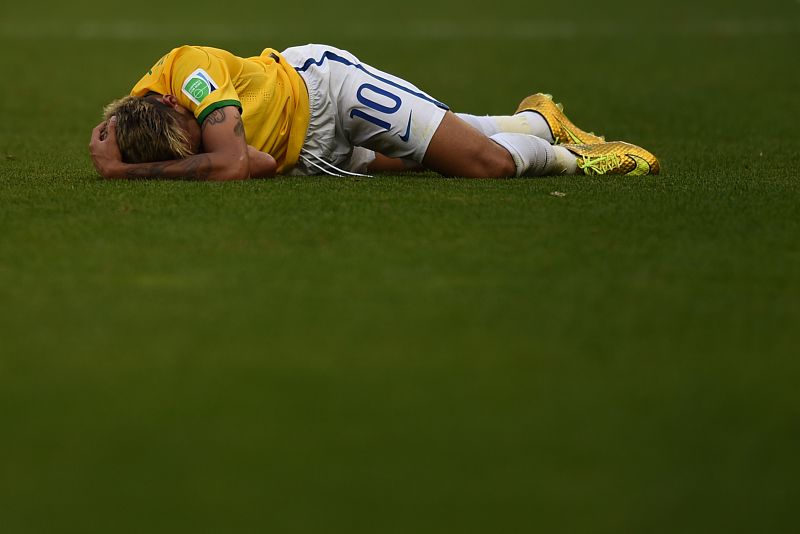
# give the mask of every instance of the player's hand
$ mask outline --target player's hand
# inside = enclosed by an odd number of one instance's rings
[[[104,121],[99,124],[93,129],[89,146],[89,150],[93,163],[99,174],[105,178],[117,178],[122,177],[124,164],[121,155],[117,142],[116,133],[116,126],[117,120],[116,116],[112,116],[108,121]]]

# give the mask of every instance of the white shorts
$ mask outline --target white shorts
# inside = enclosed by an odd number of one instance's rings
[[[410,83],[361,62],[350,53],[330,46],[312,44],[287,49],[281,53],[304,79],[310,98],[310,122],[299,162],[291,174],[304,175],[325,173],[336,174],[327,164],[349,172],[363,172],[378,152],[390,157],[408,159],[421,163],[433,135],[440,124],[448,108]]]

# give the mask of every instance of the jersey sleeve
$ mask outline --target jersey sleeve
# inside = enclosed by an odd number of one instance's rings
[[[186,46],[178,50],[172,62],[170,82],[172,93],[178,100],[181,105],[193,112],[199,123],[203,122],[208,115],[215,110],[227,106],[236,106],[241,110],[241,101],[235,89],[226,64],[222,59],[209,53],[201,48]]]
[[[183,46],[173,50],[159,61],[136,85],[130,93],[135,96],[143,96],[150,92],[173,95],[177,98],[180,105],[193,112],[199,123],[203,122],[208,115],[215,110],[227,106],[236,106],[241,110],[241,102],[233,84],[226,63],[220,58],[199,47]]]

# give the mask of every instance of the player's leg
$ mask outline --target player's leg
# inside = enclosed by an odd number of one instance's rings
[[[358,145],[344,168],[361,172],[404,172],[425,168],[447,176],[499,178],[517,176],[536,176],[577,173],[576,155],[537,136],[523,133],[500,132],[488,137],[451,112],[443,110],[424,100],[397,96],[389,92],[392,88],[369,82],[369,89],[358,93],[360,97],[357,104],[345,98],[340,108],[348,110],[344,115],[348,138]],[[363,165],[362,153],[372,152],[375,159]],[[403,119],[398,122],[394,119],[395,114]]]
[[[420,164],[412,160],[400,158],[392,158],[379,153],[373,153],[374,159],[367,164],[364,171],[371,174],[384,173],[399,173],[423,171],[425,168]],[[356,150],[362,149],[357,147]]]
[[[448,112],[431,140],[422,163],[427,168],[445,175],[471,177],[493,177],[538,176],[565,174],[575,174],[577,170],[575,155],[560,147],[551,146],[546,140],[529,134],[503,132],[487,137],[455,115]]]
[[[423,160],[426,167],[446,175],[493,177],[520,175],[533,176],[555,174],[613,174],[642,175],[659,173],[659,162],[652,154],[640,147],[622,142],[607,142],[574,126],[563,114],[561,107],[554,104],[548,95],[535,95],[524,100],[517,115],[510,117],[481,117],[483,129],[474,128],[469,120],[475,116],[454,115],[447,111],[429,144]],[[542,137],[530,135],[524,122],[502,121],[516,117],[535,115],[523,106],[532,104],[533,108],[546,112],[535,116],[547,117],[548,130],[557,132],[559,141],[571,136],[585,138],[585,144],[565,144],[551,147]],[[414,169],[414,162],[407,159],[392,158],[376,153],[368,172],[401,172]],[[509,167],[509,155],[513,163],[513,168]],[[494,130],[499,121],[502,127]]]
[[[388,157],[414,161],[433,171],[450,176],[479,177],[538,176],[576,171],[575,156],[565,150],[553,149],[548,141],[529,134],[501,132],[488,137],[449,111],[445,105],[431,97],[409,82],[365,64],[347,52],[333,49],[326,56],[330,66],[332,80],[337,80],[338,93],[337,106],[344,133],[351,144],[373,150]],[[372,164],[371,169],[385,169],[385,161]]]
[[[503,132],[516,133],[526,133],[546,139],[553,144],[595,144],[604,142],[605,138],[583,130],[579,128],[566,117],[563,105],[555,103],[551,95],[539,93],[527,97],[520,103],[514,115],[510,116],[479,116],[464,114],[458,116],[488,136]]]
[[[459,118],[480,132],[487,137],[500,133],[520,133],[537,136],[553,144],[554,138],[546,120],[541,115],[534,113],[520,113],[509,116],[481,116],[463,113],[455,113]]]
[[[354,154],[353,147],[363,147],[392,158],[410,159],[442,174],[476,177],[532,176],[572,172],[549,142],[532,135],[502,132],[488,137],[448,111],[446,106],[406,81],[362,63],[349,52],[321,45],[310,45],[284,53],[307,81],[309,92],[331,103],[328,113],[336,125],[333,142],[327,152],[313,155],[335,165],[343,163]],[[573,165],[576,156],[564,151]]]
[[[509,151],[460,119],[449,111],[444,117],[429,143],[422,162],[425,167],[447,176],[480,177],[510,177],[516,175],[516,167]]]

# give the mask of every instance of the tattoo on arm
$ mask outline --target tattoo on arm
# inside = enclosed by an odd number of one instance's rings
[[[202,127],[203,131],[207,126],[218,124],[225,122],[227,117],[224,108],[219,108],[210,113],[204,121]]]
[[[204,121],[202,127],[204,131],[207,126],[224,123],[227,119],[227,115],[225,112],[224,108],[219,108],[208,115]],[[234,128],[234,134],[238,137],[244,137],[245,134],[244,127],[241,116],[238,116]]]
[[[127,171],[128,178],[155,178],[162,177],[178,179],[195,180],[205,180],[209,178],[213,169],[211,160],[209,156],[205,154],[199,154],[182,159],[173,161],[147,164],[141,164]]]

